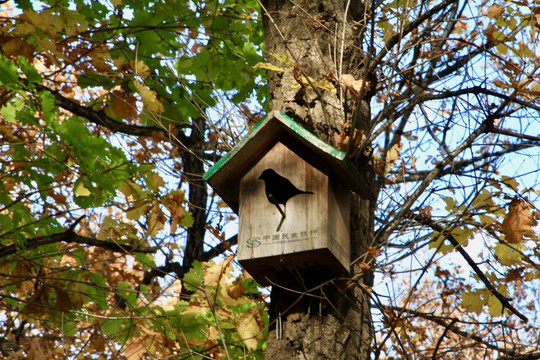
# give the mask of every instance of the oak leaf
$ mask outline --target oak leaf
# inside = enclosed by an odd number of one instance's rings
[[[114,95],[113,107],[115,114],[121,118],[128,120],[135,120],[137,117],[136,97],[132,94],[131,90],[122,88],[123,89],[116,89],[112,91],[113,97]]]
[[[510,243],[520,243],[524,237],[537,238],[532,227],[538,224],[530,210],[534,207],[531,204],[523,200],[515,199],[510,204],[508,213],[502,225],[502,232],[506,235],[506,240]]]
[[[349,74],[342,74],[341,77],[341,85],[345,86],[351,92],[353,96],[357,97],[362,91],[362,90],[368,83],[363,79],[358,79],[360,80],[355,79],[353,75]]]
[[[504,10],[503,6],[497,5],[493,5],[488,8],[487,13],[488,17],[494,18],[498,18],[503,14]]]
[[[251,351],[257,349],[257,339],[262,340],[262,327],[264,327],[264,323],[260,321],[261,313],[259,307],[252,307],[248,312],[244,313],[239,313],[235,321],[235,325],[236,329],[242,340],[247,349]]]
[[[164,111],[164,107],[158,99],[156,92],[152,91],[144,84],[137,81],[133,81],[134,85],[141,96],[143,102],[147,107],[150,111],[160,113]]]

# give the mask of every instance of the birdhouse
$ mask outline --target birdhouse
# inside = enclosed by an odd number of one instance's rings
[[[350,207],[351,191],[361,191],[360,182],[348,163],[344,153],[328,145],[282,113],[274,111],[267,115],[265,119],[256,124],[246,137],[203,176],[217,193],[239,217],[238,250],[238,261],[261,285],[286,284],[311,277],[324,280],[349,274],[350,254]]]

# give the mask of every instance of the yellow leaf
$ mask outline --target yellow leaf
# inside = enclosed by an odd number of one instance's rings
[[[441,199],[446,203],[446,205],[445,209],[448,211],[449,211],[453,212],[457,210],[457,204],[454,198],[446,197]]]
[[[292,61],[290,59],[287,54],[271,53],[270,55],[272,56],[281,62],[282,62],[292,67],[293,65]]]
[[[234,257],[230,256],[220,263],[216,263],[212,261],[207,264],[209,265],[207,269],[205,269],[204,276],[204,283],[207,285],[216,285],[221,282],[225,279],[229,278],[233,269],[231,263]]]
[[[161,186],[165,186],[164,180],[163,180],[161,176],[156,173],[152,173],[149,180],[150,182],[150,186],[155,190],[156,190]]]
[[[497,317],[503,315],[503,307],[501,302],[494,296],[490,296],[488,303],[489,314],[493,317]]]
[[[147,355],[147,348],[149,340],[149,336],[144,336],[140,338],[134,338],[129,342],[125,345],[124,351],[125,355],[128,360],[139,360],[145,358],[145,355]]]
[[[451,232],[451,234],[456,240],[459,244],[466,247],[468,244],[468,239],[474,234],[474,230],[466,227],[462,228],[460,227],[456,227],[458,228],[454,228]]]
[[[83,181],[80,178],[75,186],[74,191],[75,195],[84,196],[90,196],[91,194],[91,193],[84,185]]]
[[[138,200],[140,201],[136,201],[134,205],[126,210],[126,215],[128,219],[133,220],[137,220],[143,215],[147,213],[148,211],[149,204],[144,200]]]
[[[495,248],[495,255],[496,257],[502,265],[509,266],[521,263],[522,259],[522,255],[517,251],[513,247],[517,245],[498,243]],[[522,244],[517,244],[520,245]]]
[[[29,60],[33,60],[33,54],[35,47],[26,42],[26,40],[18,37],[14,37],[2,45],[2,50],[5,56],[23,56]]]
[[[349,74],[342,74],[341,77],[341,84],[347,88],[353,95],[354,96],[358,96],[362,91],[362,90],[366,85],[366,81],[363,79],[356,80],[353,75]]]
[[[147,224],[147,232],[150,237],[155,237],[160,230],[164,228],[164,225],[166,221],[166,218],[157,201],[152,207],[149,215],[148,213]]]
[[[320,80],[322,81],[318,81],[312,82],[313,86],[322,90],[328,91],[332,93],[336,93],[337,91],[335,87],[330,81],[326,80]]]
[[[438,252],[445,254],[453,250],[454,246],[450,243],[446,241],[445,237],[439,234],[441,233],[434,231],[433,235],[432,236],[433,240],[429,243],[429,247],[433,249],[438,249]]]
[[[121,190],[125,197],[131,200],[131,199],[138,200],[146,196],[144,192],[138,184],[130,180],[129,180],[124,183],[124,184]]]
[[[260,68],[264,69],[269,70],[280,72],[289,72],[292,70],[276,66],[270,63],[258,63],[252,67],[256,68]]]
[[[252,351],[257,349],[257,337],[261,332],[260,326],[255,317],[251,311],[247,313],[240,313],[238,317],[235,322],[235,326],[242,340],[248,351]]]
[[[402,143],[396,143],[396,144],[392,146],[390,150],[388,151],[387,156],[386,162],[385,173],[388,173],[397,160],[400,158],[400,151],[402,147]]]
[[[479,314],[483,308],[484,302],[480,294],[475,291],[476,292],[463,292],[462,297],[462,306],[469,310]]]
[[[475,197],[473,201],[473,206],[476,208],[481,207],[487,205],[493,205],[492,196],[490,192],[485,189]]]
[[[147,106],[148,110],[153,112],[160,113],[164,111],[164,107],[159,101],[155,92],[151,90],[143,84],[137,81],[134,81],[134,85],[141,96],[143,103]]]
[[[20,35],[25,35],[33,33],[36,31],[36,26],[35,26],[32,24],[24,22],[19,22],[16,26],[16,33]]]
[[[531,85],[531,94],[535,95],[540,96],[540,82],[533,82]]]
[[[71,284],[69,288],[70,292],[71,305],[73,309],[79,309],[86,302],[87,298],[87,290],[88,292],[87,286],[84,282],[84,280],[81,275],[77,277],[78,282]]]
[[[515,180],[517,179],[507,176],[502,176],[501,180],[503,184],[504,184],[512,189],[512,190],[517,191],[519,186],[519,183]]]
[[[25,20],[33,24],[43,32],[48,34],[55,35],[63,29],[62,21],[59,16],[51,13],[51,9],[38,13],[31,10],[25,11],[23,15],[21,15],[21,19]]]
[[[133,63],[133,67],[135,72],[135,75],[139,76],[143,79],[147,78],[151,73],[151,71],[149,67],[142,61],[138,60]]]

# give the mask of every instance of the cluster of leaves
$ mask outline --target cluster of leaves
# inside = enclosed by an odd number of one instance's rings
[[[229,217],[205,218],[205,200],[193,203],[192,176],[200,178],[202,174],[185,173],[185,163],[198,163],[203,171],[208,159],[215,159],[237,139],[224,115],[212,121],[207,110],[235,112],[241,120],[259,117],[250,102],[255,95],[263,104],[268,92],[257,91],[260,71],[252,67],[261,60],[263,38],[254,1],[49,1],[2,2],[0,24],[0,254],[0,334],[17,346],[3,356],[39,358],[59,358],[67,356],[108,358],[124,356],[130,359],[188,354],[193,357],[260,357],[265,323],[262,300],[252,295],[257,288],[238,274],[232,275],[230,257],[222,264],[201,265],[197,260],[208,260],[224,250],[184,257],[191,235],[213,227],[216,238],[224,241],[222,227]],[[181,302],[179,297],[193,292],[204,297]],[[199,129],[195,119],[204,119],[205,129]],[[192,286],[179,281],[187,273]],[[220,281],[208,278],[209,274],[219,275]],[[196,275],[187,271],[196,263]],[[194,280],[201,274],[204,284]],[[238,123],[240,130],[248,122]],[[201,248],[205,239],[197,239]]]

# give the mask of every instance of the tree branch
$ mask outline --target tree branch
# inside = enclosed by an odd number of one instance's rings
[[[536,142],[516,144],[513,145],[504,150],[491,153],[485,153],[473,158],[467,159],[452,163],[447,166],[438,174],[437,178],[440,178],[446,175],[453,174],[462,174],[465,168],[476,163],[476,162],[492,158],[498,159],[500,157],[517,151],[535,146],[538,146],[538,139]],[[394,179],[395,183],[403,183],[419,181],[423,180],[430,171],[418,171],[407,177],[397,177]],[[497,132],[496,130],[491,132]]]
[[[207,251],[203,253],[201,257],[201,261],[208,261],[213,258],[223,253],[227,250],[232,246],[237,244],[238,239],[238,235],[237,234]]]
[[[168,138],[170,134],[168,130],[157,126],[142,126],[134,124],[128,124],[119,122],[108,116],[107,116],[103,110],[96,111],[89,107],[80,104],[70,99],[65,97],[57,91],[41,84],[33,84],[37,90],[51,93],[55,98],[59,106],[68,111],[78,116],[80,116],[97,125],[103,126],[112,131],[133,136],[142,136],[151,137],[155,133],[162,133]],[[182,132],[178,132],[175,137],[180,143],[184,143],[188,139]],[[21,83],[28,84],[27,79],[20,79]],[[190,125],[184,125],[182,126],[177,126],[177,128],[188,127]]]
[[[479,343],[483,344],[488,348],[505,354],[512,357],[504,359],[515,359],[516,353],[515,351],[499,347],[495,345],[488,343],[484,337],[463,331],[459,327],[454,325],[456,322],[462,323],[462,321],[457,318],[449,317],[444,317],[435,315],[401,307],[391,306],[392,309],[429,320],[460,336],[467,339],[471,339]],[[522,358],[518,356],[525,356],[526,354],[521,355],[517,355],[519,359],[538,359],[538,357],[532,358],[526,357]],[[450,323],[446,322],[450,319]],[[528,355],[535,354],[532,353]]]
[[[87,245],[94,246],[110,250],[115,252],[130,253],[136,252],[143,253],[155,253],[159,249],[156,247],[144,247],[128,245],[105,241],[87,237],[75,234],[72,230],[68,230],[62,233],[39,237],[27,240],[26,246],[22,249],[14,244],[0,248],[0,259],[14,254],[22,250],[28,250],[49,244],[61,242],[82,244]]]
[[[484,283],[486,287],[501,303],[503,307],[508,309],[526,323],[530,320],[510,304],[511,300],[500,293],[491,283],[487,277],[461,245],[455,237],[442,226],[435,223],[430,219],[419,215],[413,215],[410,217],[419,223],[428,226],[442,235],[451,242],[451,243],[478,276],[480,280]]]
[[[432,18],[434,14],[445,9],[448,6],[458,1],[456,0],[446,0],[423,14],[418,16],[415,20],[407,24],[403,29],[403,30],[397,33],[393,36],[389,38],[380,52],[375,59],[371,62],[369,71],[373,71],[376,67],[393,47],[405,36],[411,32],[419,26],[423,22],[428,19]]]
[[[403,204],[393,220],[382,229],[376,236],[374,240],[374,243],[377,247],[385,242],[393,231],[396,230],[402,219],[404,219],[409,212],[411,207],[416,200],[422,195],[433,180],[440,176],[440,174],[453,160],[457,156],[466,149],[469,148],[476,138],[490,130],[493,126],[494,117],[487,117],[478,128],[474,131],[453,151],[447,154],[447,157],[437,164],[433,169],[428,172],[422,181],[412,194],[407,199]]]

